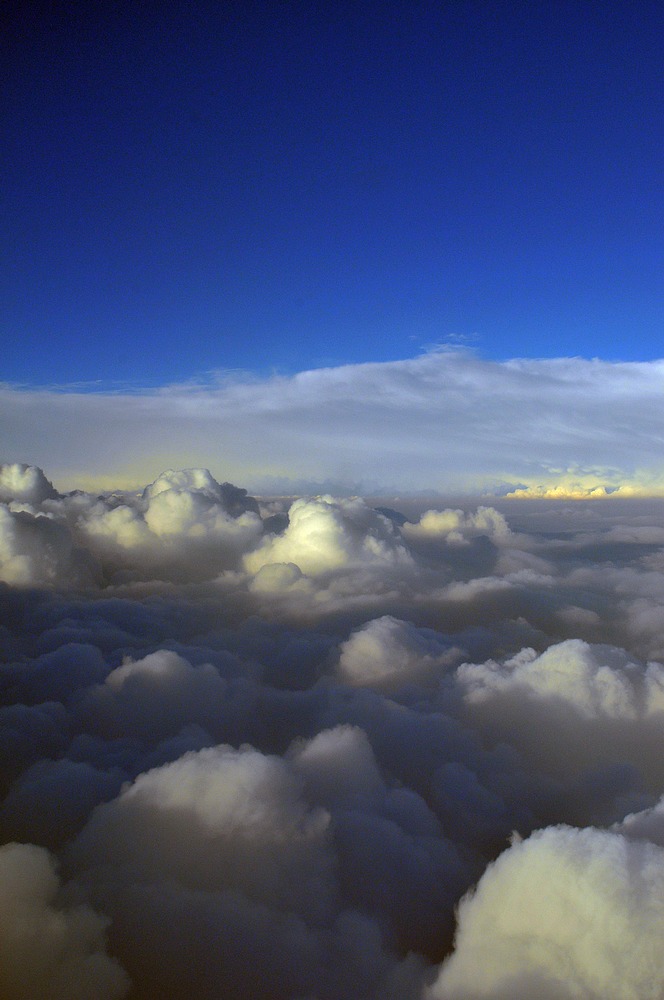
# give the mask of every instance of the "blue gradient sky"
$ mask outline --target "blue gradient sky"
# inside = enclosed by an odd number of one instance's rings
[[[244,3],[143,4],[21,9],[3,43],[4,165],[2,169],[2,373],[6,381],[33,384],[91,382],[90,389],[120,383],[146,387],[200,377],[216,369],[244,369],[262,374],[412,357],[433,344],[466,343],[487,358],[577,356],[643,361],[664,355],[662,150],[664,145],[663,9],[659,3],[397,3]]]

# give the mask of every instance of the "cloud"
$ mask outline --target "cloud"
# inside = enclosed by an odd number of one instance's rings
[[[176,579],[208,578],[238,565],[242,553],[256,545],[263,531],[257,501],[244,490],[227,483],[219,484],[205,468],[163,473],[139,495],[133,494],[94,497],[77,492],[66,497],[44,493],[40,485],[47,482],[41,470],[22,466],[0,466],[0,472],[15,495],[31,495],[32,504],[0,503],[0,579],[14,584],[87,586],[104,578],[149,579],[164,577]]]
[[[283,535],[267,537],[259,548],[245,557],[244,562],[249,572],[257,573],[264,567],[276,564],[295,565],[303,574],[314,577],[351,566],[394,565],[410,566],[412,560],[391,522],[360,499],[334,499],[328,495],[316,498],[295,500],[289,511],[289,523]]]
[[[35,516],[25,511],[15,512],[0,504],[0,581],[18,585],[49,585],[60,583],[76,586],[85,585],[94,581],[97,571],[94,560],[86,553],[77,548],[68,529],[45,516]]]
[[[335,875],[336,859],[328,810],[307,801],[304,785],[316,785],[315,772],[324,770],[324,734],[309,748],[299,748],[291,761],[261,753],[250,747],[222,746],[186,753],[176,762],[143,773],[112,802],[97,808],[73,847],[69,859],[93,897],[101,898],[115,921],[134,980],[149,995],[164,978],[165,995],[215,997],[221,990],[228,997],[311,995],[315,990],[325,997],[390,995],[392,979],[401,981],[400,997],[416,997],[421,970],[420,963],[400,960],[386,949],[377,923],[357,910],[340,909]],[[378,779],[376,773],[355,784],[360,796]],[[164,940],[168,941],[168,958],[162,959]],[[357,759],[358,746],[345,748]],[[372,767],[364,749],[365,769]]]
[[[410,624],[390,616],[384,616],[370,621],[354,632],[340,647],[339,668],[340,676],[349,683],[365,685],[389,690],[393,687],[411,682],[420,683],[443,676],[451,663],[459,659],[461,651],[452,645],[441,636],[430,630],[417,629]]]
[[[457,677],[471,703],[489,700],[493,693],[503,693],[509,690],[520,691],[537,700],[563,701],[581,715],[591,718],[635,719],[663,709],[662,692],[664,688],[664,668],[657,664],[646,667],[633,663],[623,650],[607,647],[593,647],[579,640],[570,640],[550,647],[538,657],[534,649],[525,649],[502,665],[490,661],[483,665],[464,664],[459,667]]]
[[[589,644],[577,639],[551,645],[540,656],[527,647],[503,663],[461,664],[455,678],[463,694],[466,722],[482,731],[491,744],[506,738],[531,766],[568,783],[581,782],[587,801],[576,799],[570,788],[566,800],[571,811],[564,819],[587,824],[593,815],[609,820],[614,809],[621,810],[621,795],[643,791],[656,795],[664,785],[660,751],[664,728],[664,667],[658,663],[642,663],[619,648]]]
[[[184,754],[179,760],[141,774],[115,801],[98,807],[75,847],[79,867],[93,867],[101,862],[141,872],[146,879],[175,880],[193,891],[235,890],[254,900],[305,914],[326,909],[330,861],[326,846],[329,817],[323,809],[310,809],[300,796],[301,784],[281,758],[266,756],[249,747],[220,746]]]
[[[632,944],[637,910],[643,917],[634,953],[647,960],[661,931],[648,873],[656,887],[664,835],[662,608],[664,601],[660,502],[610,497],[581,504],[551,499],[436,502],[433,498],[254,497],[200,467],[155,474],[142,490],[57,494],[42,471],[21,465],[6,474],[0,536],[7,578],[0,587],[0,840],[30,844],[21,871],[62,871],[29,914],[34,929],[56,916],[85,955],[105,956],[122,990],[130,976],[132,1000],[247,999],[294,1000],[421,1000],[427,994],[461,997],[614,995],[602,974],[612,935],[586,916],[589,900]],[[649,996],[637,966],[616,947],[618,995]],[[18,949],[16,981],[33,997],[28,952]],[[567,942],[565,923],[590,927],[585,946]],[[486,983],[475,968],[479,936],[489,958]],[[111,996],[112,978],[90,985],[90,1000]],[[522,949],[521,911],[528,916],[533,949]],[[77,936],[79,913],[87,913],[95,934]],[[418,393],[418,380],[403,379],[399,392]]]
[[[593,829],[580,830],[556,826],[534,834],[526,841],[516,843],[486,870],[476,889],[460,903],[455,951],[426,995],[431,1000],[511,1000],[515,997],[537,996],[543,1000],[569,1000],[582,996],[592,1000],[602,1000],[607,997],[660,998],[664,976],[661,936],[664,931],[664,850],[650,843],[628,840],[620,834]]]
[[[443,540],[450,545],[459,545],[468,544],[468,539],[481,536],[500,541],[509,537],[510,530],[503,515],[492,507],[480,506],[475,513],[466,513],[460,509],[428,510],[422,514],[418,522],[414,523],[405,522],[402,529],[405,537],[410,539]]]
[[[39,505],[43,500],[58,498],[58,493],[40,468],[19,463],[0,465],[0,501],[6,503],[14,501],[20,504],[26,504]]]
[[[61,1000],[114,1000],[126,996],[130,985],[128,977],[119,964],[106,953],[105,932],[109,921],[84,904],[65,905],[58,899],[60,888],[54,861],[45,849],[31,845],[10,843],[0,847],[0,991],[6,1000],[35,1000],[42,997],[57,997]]]
[[[659,429],[664,418],[664,362],[614,363],[574,358],[490,362],[464,351],[437,350],[412,359],[379,364],[352,365],[264,379],[225,380],[207,387],[184,385],[126,395],[4,388],[0,391],[0,421],[5,429],[5,461],[14,462],[29,456],[32,462],[52,469],[57,482],[96,488],[143,482],[167,467],[212,464],[212,471],[263,490],[271,480],[280,479],[289,492],[316,489],[310,484],[334,479],[355,493],[444,490],[448,493],[520,488],[548,496],[562,484],[563,493],[588,496],[598,489],[661,493],[664,483]]]

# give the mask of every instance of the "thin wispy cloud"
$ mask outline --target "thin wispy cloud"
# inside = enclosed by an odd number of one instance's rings
[[[7,386],[0,391],[0,411],[5,459],[45,465],[60,485],[128,485],[172,467],[208,465],[218,477],[244,482],[253,489],[287,492],[331,482],[351,492],[506,492],[518,489],[537,494],[586,495],[593,490],[660,492],[664,487],[661,428],[664,424],[664,362],[616,363],[576,358],[490,362],[467,352],[439,350],[409,360],[324,369],[262,379],[224,378],[218,386],[177,385],[127,394],[37,391]]]

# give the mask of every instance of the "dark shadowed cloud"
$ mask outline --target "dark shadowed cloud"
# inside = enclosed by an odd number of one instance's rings
[[[138,492],[60,494],[40,469],[13,463],[0,468],[0,823],[3,906],[23,922],[0,921],[0,983],[7,1000],[36,1000],[49,993],[68,1000],[218,999],[416,1000],[541,997],[659,997],[664,987],[661,902],[664,699],[661,501],[618,498],[584,501],[501,499],[438,505],[410,499],[402,505],[331,495],[257,499],[201,469],[165,472]]]

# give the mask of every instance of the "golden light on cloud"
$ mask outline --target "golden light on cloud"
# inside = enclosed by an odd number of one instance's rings
[[[571,359],[487,362],[467,352],[431,352],[408,360],[316,370],[295,375],[114,394],[0,388],[0,424],[5,431],[3,459],[47,467],[58,484],[100,489],[134,486],[168,468],[207,467],[221,480],[240,482],[257,492],[423,493],[506,493],[548,496],[661,495],[664,488],[661,429],[664,424],[664,364],[623,364]]]

